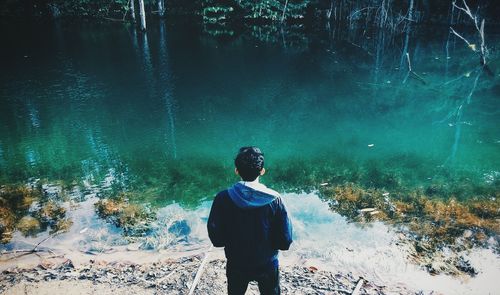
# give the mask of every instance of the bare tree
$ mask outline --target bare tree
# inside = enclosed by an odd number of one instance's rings
[[[129,3],[129,9],[132,20],[132,22],[134,22],[135,24],[136,20],[135,11],[135,7],[134,0],[130,0]]]
[[[463,4],[463,7],[457,5],[455,0],[453,2],[453,7],[465,13],[473,22],[475,28],[479,36],[480,43],[479,50],[476,44],[468,41],[467,39],[458,33],[450,26],[450,31],[466,43],[469,48],[473,51],[479,53],[480,57],[480,64],[486,67],[488,54],[488,50],[485,44],[485,40],[484,29],[485,20],[479,21],[478,16],[473,14],[465,0],[462,0]]]
[[[146,29],[146,20],[144,4],[144,0],[138,0],[139,2],[139,8],[140,22],[140,26],[141,30],[145,31]]]
[[[157,5],[158,3],[158,13],[160,17],[164,17],[165,11],[165,7],[164,0],[158,0]]]
[[[413,18],[414,11],[414,0],[410,0],[407,14],[408,22],[405,28],[405,40],[402,54],[400,62],[401,69],[404,63],[404,59],[406,58],[408,62],[408,69],[409,73],[413,72],[411,68],[410,62],[409,59],[409,41],[410,37]]]
[[[288,0],[285,1],[287,2],[285,2],[282,14],[281,21],[283,23],[285,19],[285,15],[288,3]]]

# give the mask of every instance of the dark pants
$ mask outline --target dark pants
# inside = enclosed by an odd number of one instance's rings
[[[279,270],[278,266],[271,266],[258,272],[253,271],[251,272],[231,267],[228,264],[227,267],[226,272],[228,284],[228,295],[244,295],[246,291],[249,281],[256,281],[258,285],[261,295],[280,295],[279,276]]]

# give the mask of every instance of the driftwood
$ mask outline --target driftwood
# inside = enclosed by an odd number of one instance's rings
[[[32,250],[34,249],[18,249],[20,250],[16,250],[4,251],[0,252],[1,255],[15,254],[20,253],[24,253],[21,255],[20,256],[34,253],[41,252],[47,252],[51,253],[54,252],[48,249]]]
[[[203,272],[205,266],[208,261],[210,255],[211,249],[212,251],[213,246],[210,246],[209,250],[207,251],[203,260],[198,270],[191,286],[188,294],[191,295],[192,295],[200,279]]]
[[[39,242],[31,249],[15,250],[2,252],[2,254],[11,254],[22,253],[22,254],[9,258],[9,260],[12,259],[31,254],[36,254],[40,252],[47,252],[51,253],[55,255],[55,254],[52,250],[48,249],[44,249],[40,250],[38,248],[41,244],[50,239],[64,232],[65,232],[65,230],[61,230],[54,233],[43,239]]]
[[[362,284],[363,286],[364,280],[361,278],[360,278],[355,288],[351,294],[352,295],[359,295],[361,290]]]

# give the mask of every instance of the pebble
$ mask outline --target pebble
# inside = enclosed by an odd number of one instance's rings
[[[134,285],[147,289],[154,288],[161,294],[185,294],[186,288],[191,285],[194,275],[198,269],[200,261],[196,256],[191,258],[152,264],[135,265],[124,262],[95,263],[77,268],[64,268],[24,270],[18,272],[12,271],[7,275],[0,276],[0,289],[13,285],[21,281],[58,280],[89,280],[99,284],[111,284],[116,287]],[[350,293],[354,288],[358,279],[350,273],[334,273],[320,270],[316,268],[311,273],[311,267],[297,266],[291,267],[281,267],[281,286],[284,294],[329,294]],[[225,294],[227,284],[225,274],[225,260],[215,260],[208,263],[194,294]],[[373,282],[367,282],[362,294],[385,294],[384,287],[379,286]],[[257,285],[252,283],[249,287],[249,294],[259,294]],[[398,286],[401,290],[400,294],[414,293]],[[468,267],[465,260],[462,267]]]

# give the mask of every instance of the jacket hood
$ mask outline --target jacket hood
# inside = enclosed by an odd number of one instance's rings
[[[238,182],[228,189],[229,196],[232,200],[239,208],[246,209],[250,209],[264,206],[272,202],[281,195],[273,190],[268,188],[264,185],[259,183],[249,182]]]

